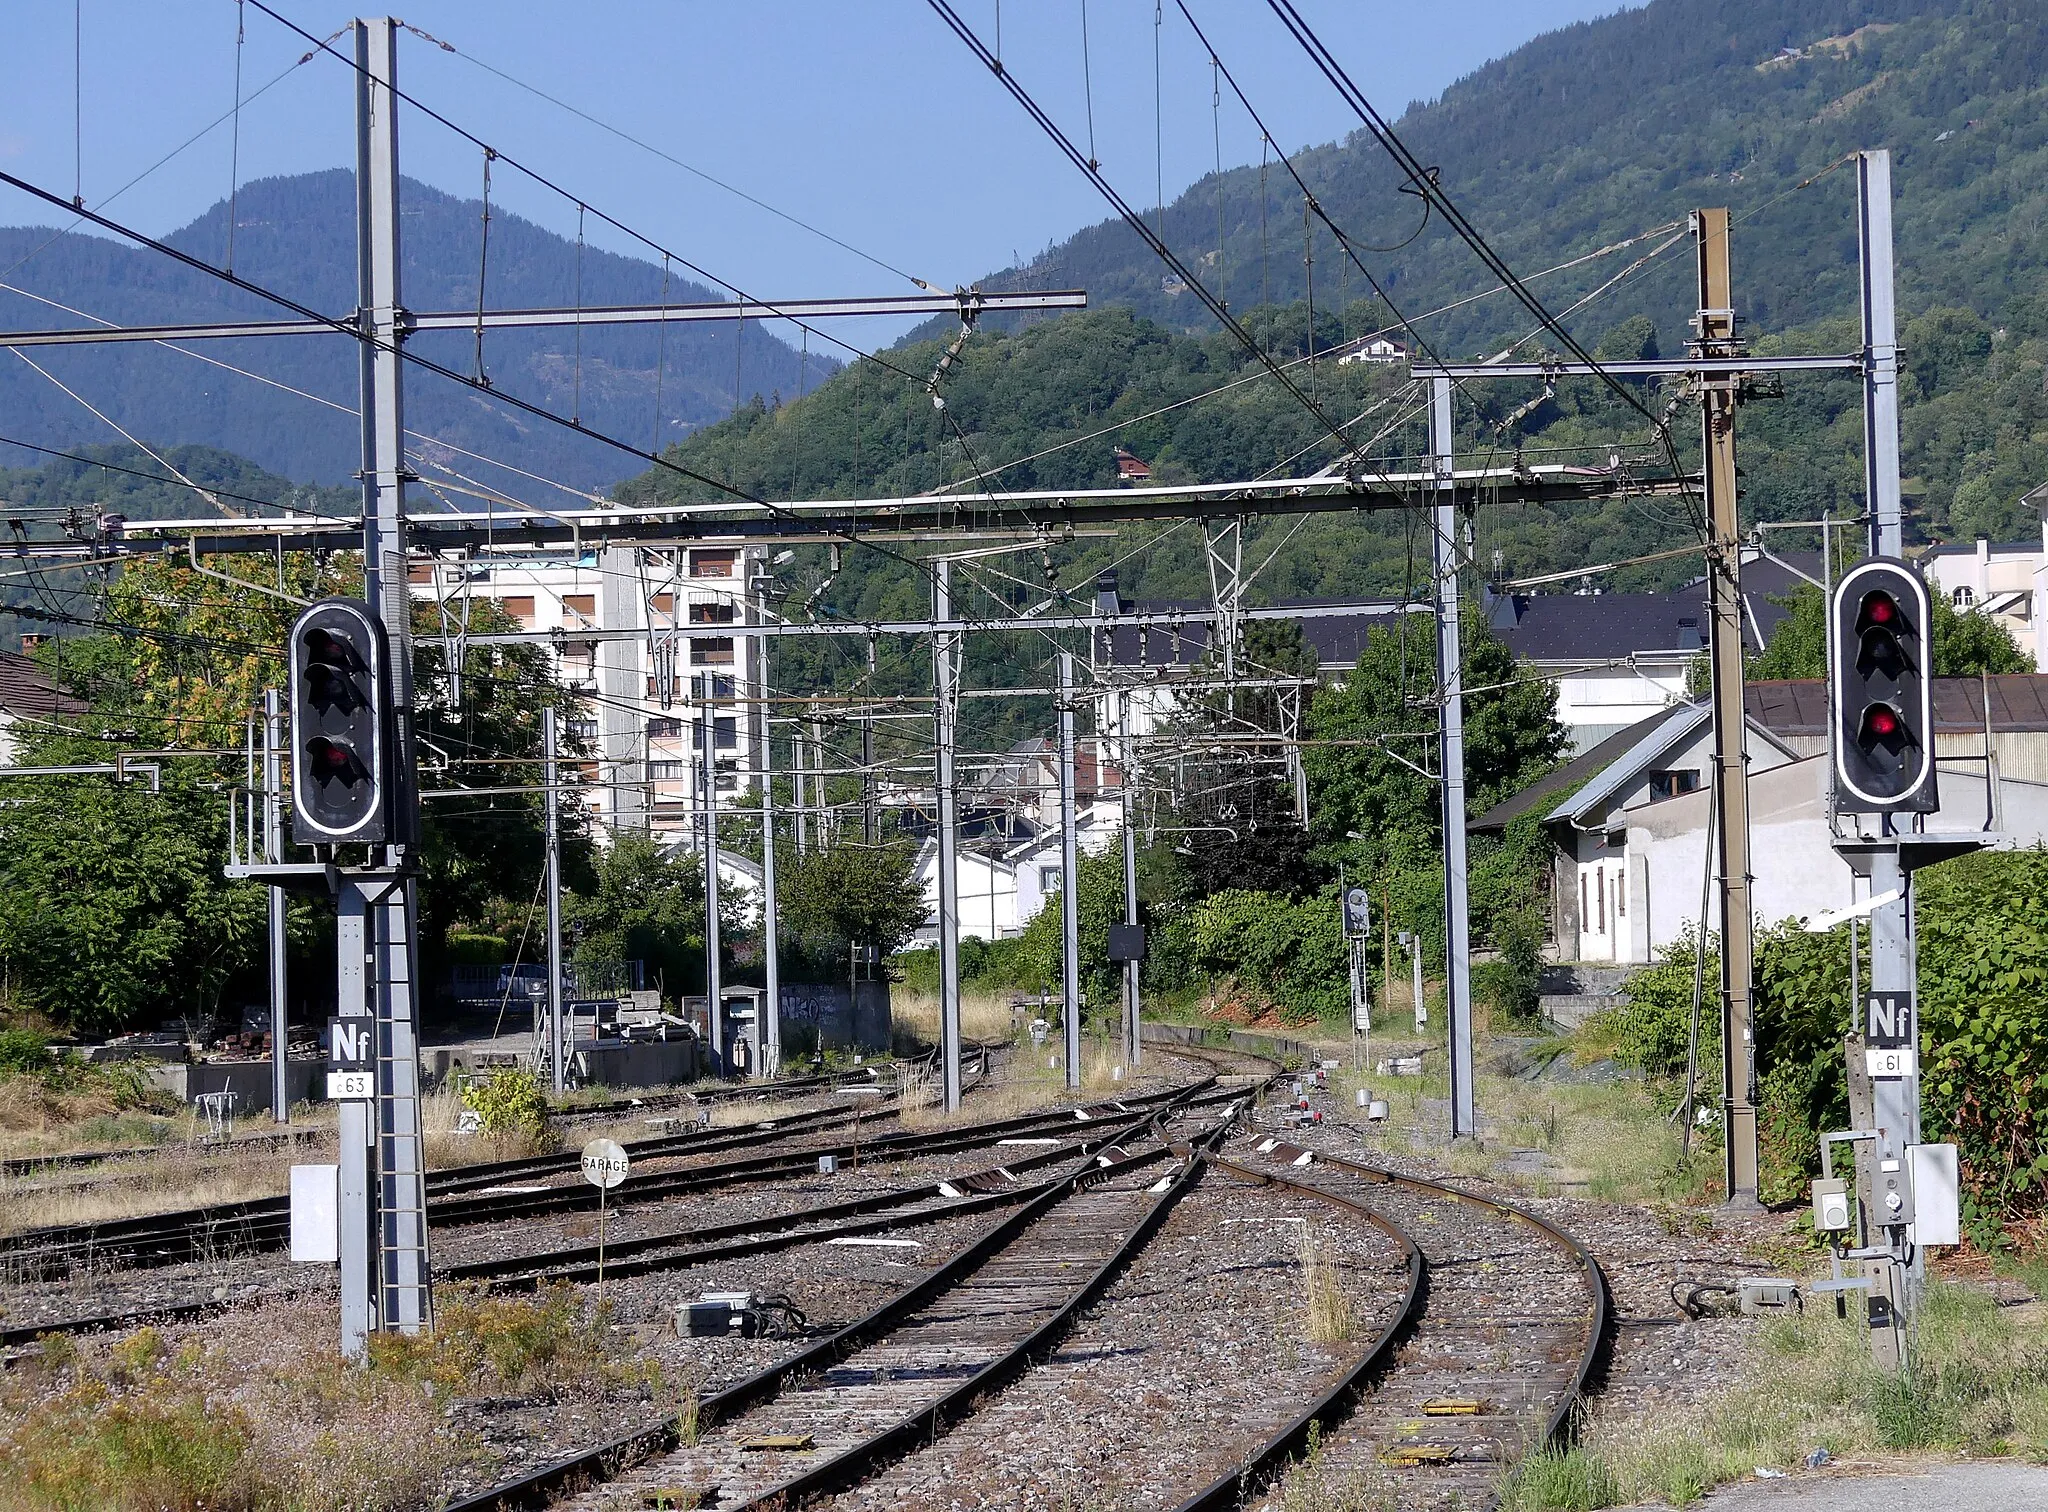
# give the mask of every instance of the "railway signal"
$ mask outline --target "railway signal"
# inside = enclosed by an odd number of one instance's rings
[[[349,599],[328,599],[312,605],[295,622],[290,638],[291,732],[295,768],[293,788],[294,838],[302,843],[382,842],[389,837],[391,804],[390,717],[386,638],[382,624],[366,603]]]
[[[1916,571],[1903,561],[1874,557],[1849,570],[1835,590],[1830,616],[1832,693],[1838,812],[1933,812],[1938,806],[1933,745],[1931,607],[1927,587]]]

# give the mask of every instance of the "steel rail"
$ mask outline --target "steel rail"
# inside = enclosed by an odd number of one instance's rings
[[[1407,1281],[1394,1316],[1385,1324],[1359,1359],[1299,1414],[1241,1459],[1239,1466],[1179,1503],[1174,1512],[1236,1512],[1250,1490],[1307,1447],[1312,1432],[1324,1432],[1362,1396],[1374,1378],[1390,1365],[1393,1348],[1414,1325],[1425,1296],[1426,1264],[1421,1249],[1401,1226],[1358,1200],[1274,1173],[1260,1171],[1213,1153],[1207,1163],[1231,1174],[1296,1192],[1360,1217],[1387,1233],[1401,1252],[1407,1271]]]
[[[16,1272],[63,1275],[83,1260],[125,1255],[132,1269],[204,1259],[224,1247],[252,1250],[282,1247],[289,1234],[288,1199],[264,1198],[93,1225],[25,1231],[0,1248],[0,1258]],[[1126,1099],[1123,1110],[1097,1104],[929,1131],[907,1131],[868,1140],[804,1146],[796,1150],[661,1173],[622,1185],[610,1194],[611,1205],[658,1200],[739,1182],[789,1179],[815,1173],[817,1157],[827,1154],[885,1162],[967,1150],[1005,1135],[1073,1127],[1077,1117],[1099,1119],[1202,1089],[1206,1084]],[[429,1222],[438,1225],[511,1220],[598,1206],[599,1192],[579,1182],[532,1192],[445,1196],[428,1204]],[[503,1173],[462,1176],[465,1185],[503,1180]],[[792,1131],[778,1129],[745,1141],[779,1140]],[[657,1151],[664,1155],[688,1155],[703,1147]],[[834,1119],[851,1121],[857,1115],[833,1110]]]
[[[1110,1167],[1079,1171],[1048,1185],[1016,1212],[938,1267],[933,1273],[830,1336],[705,1399],[698,1405],[696,1431],[774,1398],[794,1376],[827,1371],[967,1279],[1091,1177],[1097,1182],[1134,1163],[1162,1158],[1163,1150]],[[551,1504],[559,1494],[611,1480],[623,1472],[682,1445],[683,1436],[678,1419],[671,1417],[556,1461],[449,1506],[443,1512],[534,1512]],[[1182,1170],[1182,1186],[1196,1162],[1191,1159]]]
[[[1603,1270],[1581,1242],[1548,1219],[1515,1204],[1483,1196],[1425,1178],[1398,1173],[1274,1138],[1266,1142],[1266,1153],[1280,1162],[1311,1154],[1315,1163],[1372,1184],[1400,1186],[1432,1198],[1491,1211],[1535,1229],[1546,1241],[1564,1251],[1580,1275],[1588,1300],[1584,1341],[1567,1384],[1546,1417],[1541,1443],[1546,1447],[1565,1443],[1580,1404],[1611,1340],[1609,1292]],[[1305,1444],[1312,1426],[1326,1438],[1358,1401],[1375,1374],[1386,1374],[1388,1342],[1420,1326],[1426,1309],[1429,1262],[1417,1247],[1421,1286],[1419,1296],[1412,1282],[1398,1329],[1376,1341],[1368,1356],[1277,1434],[1247,1456],[1240,1470],[1219,1478],[1178,1505],[1174,1512],[1235,1512]],[[1282,1186],[1320,1200],[1367,1214],[1384,1227],[1397,1228],[1358,1199],[1308,1181],[1243,1165],[1218,1155],[1213,1163],[1245,1178]]]
[[[1045,1165],[1090,1158],[1162,1115],[1154,1111],[1097,1131],[1093,1138],[942,1183],[928,1183],[843,1202],[795,1209],[784,1214],[610,1242],[603,1273],[615,1279],[652,1273],[969,1216],[1030,1200],[1044,1190],[1045,1183],[1012,1186],[1006,1190],[980,1191],[986,1182]],[[587,1245],[455,1265],[440,1270],[437,1281],[482,1281],[492,1290],[520,1291],[555,1282],[583,1282],[597,1279],[599,1246]],[[191,1319],[233,1309],[235,1301],[205,1299],[0,1328],[0,1348],[21,1347],[47,1334],[79,1334]],[[1214,1094],[1190,1098],[1178,1106],[1191,1109],[1218,1100]],[[946,1198],[946,1187],[976,1191],[974,1196]],[[907,1212],[891,1210],[929,1202],[930,1207]],[[671,1254],[647,1253],[671,1247]]]

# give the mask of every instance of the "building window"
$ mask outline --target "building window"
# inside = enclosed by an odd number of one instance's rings
[[[733,717],[719,717],[714,719],[714,750],[737,750],[738,742],[737,718]],[[702,722],[692,721],[692,748],[702,751]]]
[[[729,578],[735,575],[738,556],[738,549],[706,549],[690,552],[689,574],[693,577],[722,577]]]
[[[565,613],[580,616],[587,622],[594,621],[596,614],[596,596],[592,594],[572,595],[563,595],[562,602]]]
[[[691,661],[693,665],[732,665],[734,658],[734,642],[731,637],[716,638],[698,638],[691,641],[692,651]]]
[[[675,718],[650,718],[646,724],[646,733],[650,739],[674,739],[682,734],[682,720]]]
[[[1618,871],[1616,875],[1615,894],[1615,913],[1618,920],[1626,916],[1626,873]]]
[[[1061,884],[1061,868],[1050,866],[1040,866],[1039,871],[1039,885],[1042,895],[1059,891]]]
[[[1596,869],[1594,875],[1596,922],[1597,933],[1606,934],[1606,914],[1605,873],[1604,869]]]
[[[689,607],[689,617],[692,624],[729,624],[736,620],[736,605],[728,599],[693,603]]]
[[[1969,585],[1960,585],[1952,591],[1952,604],[1956,609],[1963,610],[1973,608],[1975,601],[1974,589]]]
[[[1588,894],[1589,884],[1585,873],[1581,871],[1580,928],[1582,933],[1586,931],[1591,918]]]
[[[1701,772],[1697,769],[1669,769],[1650,772],[1649,780],[1650,794],[1655,799],[1668,799],[1698,790],[1701,785]]]
[[[524,628],[533,628],[535,616],[535,599],[531,596],[509,596],[499,600],[506,613]]]

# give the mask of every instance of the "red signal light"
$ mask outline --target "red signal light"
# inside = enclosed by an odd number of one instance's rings
[[[1890,708],[1880,707],[1869,714],[1867,724],[1871,733],[1879,737],[1889,737],[1898,730],[1898,719]]]
[[[1897,618],[1898,610],[1895,601],[1887,594],[1880,592],[1868,595],[1865,601],[1865,612],[1870,622],[1880,625],[1888,624]]]

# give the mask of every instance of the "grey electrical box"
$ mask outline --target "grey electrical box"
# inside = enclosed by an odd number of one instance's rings
[[[1798,1282],[1782,1278],[1742,1278],[1738,1284],[1739,1307],[1742,1314],[1754,1316],[1782,1314],[1798,1310],[1801,1305]]]
[[[1816,1179],[1812,1185],[1812,1207],[1814,1227],[1818,1233],[1846,1233],[1852,1226],[1852,1209],[1846,1181],[1839,1179]]]
[[[1922,1144],[1908,1147],[1908,1171],[1913,1199],[1913,1242],[1920,1246],[1960,1244],[1960,1189],[1957,1147],[1952,1144]]]
[[[1913,1222],[1915,1205],[1911,1174],[1904,1159],[1888,1157],[1880,1159],[1873,1189],[1875,1210],[1873,1221],[1880,1226],[1895,1226]]]

